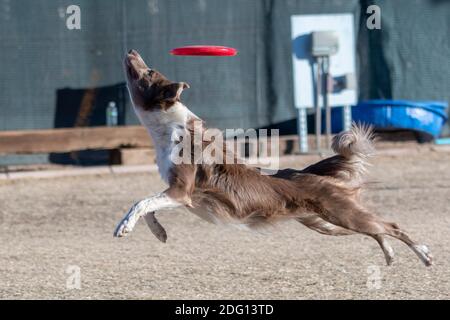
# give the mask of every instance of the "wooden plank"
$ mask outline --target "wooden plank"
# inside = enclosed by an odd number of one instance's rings
[[[112,149],[124,147],[151,147],[152,144],[145,128],[141,126],[121,126],[117,127],[94,127],[72,128],[66,128],[42,130],[6,131],[0,132],[0,154],[30,154],[37,153],[68,152],[92,149]]]
[[[120,156],[120,163],[123,165],[137,165],[154,164],[156,155],[154,148],[124,148],[119,150]]]
[[[152,143],[145,128],[141,126],[120,126],[118,127],[87,127],[40,130],[8,131],[0,131],[0,154],[30,154],[35,153],[68,152],[92,149],[119,149],[124,147],[147,148],[152,147]],[[294,154],[299,152],[298,143],[298,137],[295,135],[280,136],[280,155],[289,154]],[[400,139],[396,134],[389,134],[382,136],[381,140],[386,144],[388,140],[403,141],[408,139]],[[308,135],[308,139],[310,150],[315,149],[315,137],[312,135]],[[325,147],[325,140],[322,136],[322,146]],[[409,140],[411,144],[416,144],[415,140]]]

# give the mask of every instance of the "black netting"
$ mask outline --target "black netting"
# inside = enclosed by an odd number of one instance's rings
[[[292,119],[297,115],[293,105],[290,18],[293,14],[354,12],[357,33],[360,99],[382,98],[450,101],[450,2],[437,0],[373,0],[226,0],[80,0],[75,3],[81,7],[82,30],[68,30],[65,25],[65,10],[73,1],[0,0],[0,93],[0,130],[51,128],[55,126],[57,91],[63,89],[95,88],[123,83],[122,56],[126,49],[137,48],[151,65],[174,80],[188,82],[192,87],[183,94],[187,105],[210,125],[221,127],[262,127]],[[209,57],[175,57],[168,54],[171,48],[190,44],[215,44],[236,47],[240,54],[236,57],[221,58]],[[365,8],[372,3],[378,4],[382,11],[382,31],[370,31],[365,26]],[[133,124],[137,121],[128,105],[125,124]]]

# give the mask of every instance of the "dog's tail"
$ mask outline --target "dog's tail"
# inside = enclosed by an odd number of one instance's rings
[[[369,157],[373,155],[375,151],[373,144],[373,137],[374,139],[373,129],[371,126],[362,124],[356,124],[354,123],[349,131],[345,131],[340,133],[333,138],[332,144],[332,148],[334,152],[348,159],[357,159],[360,161],[365,160]]]
[[[375,150],[373,144],[374,135],[372,126],[363,125],[354,123],[349,131],[341,132],[333,138],[332,145],[332,149],[337,155],[323,160],[306,168],[301,172],[325,176],[330,176],[350,182],[354,186],[360,186],[369,165],[368,159],[374,154]]]

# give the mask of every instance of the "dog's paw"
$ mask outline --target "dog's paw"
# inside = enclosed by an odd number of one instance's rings
[[[433,257],[429,249],[426,245],[420,244],[418,245],[413,245],[413,249],[416,253],[420,259],[421,259],[425,266],[432,266],[433,262]]]
[[[137,222],[142,215],[142,209],[139,202],[133,206],[116,227],[114,234],[115,237],[124,237],[128,235],[134,228]]]

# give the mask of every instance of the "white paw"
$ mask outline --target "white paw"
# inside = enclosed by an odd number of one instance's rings
[[[139,202],[132,206],[132,207],[129,211],[124,217],[118,225],[115,230],[114,235],[116,237],[124,237],[128,235],[134,228],[139,218],[145,214],[145,212],[143,212],[141,202]]]
[[[413,249],[425,265],[426,266],[431,266],[433,263],[433,257],[430,251],[426,245],[413,245]]]

